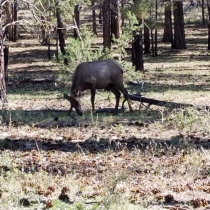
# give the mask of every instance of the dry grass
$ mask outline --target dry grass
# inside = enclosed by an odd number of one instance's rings
[[[116,116],[109,114],[91,115],[90,95],[86,94],[81,99],[85,112],[84,117],[79,117],[74,114],[69,118],[66,114],[70,104],[62,98],[62,92],[69,92],[66,88],[59,89],[52,83],[42,82],[32,83],[23,81],[27,78],[53,78],[57,66],[50,62],[45,62],[46,48],[41,46],[34,40],[22,40],[21,43],[10,47],[11,54],[9,69],[10,79],[8,87],[8,95],[9,103],[7,109],[1,109],[0,142],[0,209],[117,209],[195,209],[202,209],[209,208],[210,196],[210,156],[209,152],[210,126],[210,114],[208,110],[199,111],[189,108],[181,110],[172,110],[153,106],[148,109],[144,108],[139,109],[139,103],[135,102],[131,106],[136,110],[131,114],[127,111]],[[205,105],[209,105],[210,101],[209,77],[210,75],[208,57],[205,52],[205,46],[203,40],[195,39],[199,34],[203,34],[202,38],[207,40],[207,30],[202,28],[193,29],[187,28],[188,51],[170,51],[170,46],[161,44],[158,58],[145,57],[145,67],[147,71],[144,75],[133,71],[129,62],[125,62],[125,81],[144,82],[142,93],[146,97],[177,102]],[[106,92],[99,92],[96,96],[96,108],[105,107],[114,107],[114,97]],[[141,86],[127,86],[129,93],[135,93],[140,90]]]

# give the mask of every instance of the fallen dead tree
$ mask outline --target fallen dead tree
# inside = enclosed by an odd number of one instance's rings
[[[162,106],[173,109],[180,108],[192,107],[200,111],[201,110],[210,110],[210,106],[194,105],[190,104],[182,103],[171,102],[158,100],[144,97],[142,95],[138,94],[132,94],[134,95],[129,94],[129,96],[130,100],[135,101],[141,102],[143,105],[143,103],[147,103],[149,108],[150,106],[151,105]],[[95,110],[95,113],[113,113],[114,111],[114,109],[112,108],[100,108],[97,110]],[[124,104],[126,100],[125,98],[124,101],[122,103],[122,108],[118,110],[120,114],[121,113],[124,112]],[[68,97],[65,93],[63,97],[69,101],[69,95]]]
[[[131,95],[129,93],[129,96],[130,100],[134,101],[138,101],[142,103],[146,103],[150,106],[151,105],[162,106],[170,108],[179,108],[192,107],[198,110],[209,110],[210,108],[210,106],[193,105],[191,104],[179,103],[164,101],[154,99],[143,97],[139,94],[135,94]],[[122,108],[123,107],[126,100],[124,100],[122,104]]]

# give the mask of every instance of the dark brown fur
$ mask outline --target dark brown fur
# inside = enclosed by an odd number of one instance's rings
[[[81,106],[79,102],[76,98],[79,92],[89,89],[91,90],[91,96],[92,110],[95,110],[94,102],[95,98],[96,89],[103,89],[112,91],[116,98],[115,113],[119,112],[118,111],[119,102],[120,96],[120,90],[124,95],[125,99],[128,100],[129,108],[131,111],[132,109],[129,101],[129,97],[127,91],[124,87],[123,82],[123,68],[114,60],[109,59],[107,60],[96,61],[90,62],[85,62],[78,65],[73,75],[72,79],[71,96],[65,95],[65,98],[70,101],[71,107],[69,112],[71,113],[73,107],[75,108],[78,114],[82,116],[82,111]]]

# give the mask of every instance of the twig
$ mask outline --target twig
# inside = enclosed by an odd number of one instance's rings
[[[85,154],[80,145],[78,143],[75,145],[79,148],[77,149],[81,149],[80,150],[83,154],[84,156]]]
[[[34,140],[37,148],[37,150],[40,154],[40,150],[38,144],[36,140]]]

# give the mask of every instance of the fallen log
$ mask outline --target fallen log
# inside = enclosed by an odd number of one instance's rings
[[[135,94],[131,95],[129,93],[130,100],[142,102],[140,103],[148,103],[150,107],[150,105],[162,106],[170,108],[180,108],[191,107],[195,108],[199,110],[210,110],[210,106],[206,106],[196,105],[181,103],[171,102],[158,100],[149,98],[143,97],[139,94]],[[126,100],[124,98],[123,104],[122,102],[122,107],[123,107]]]

